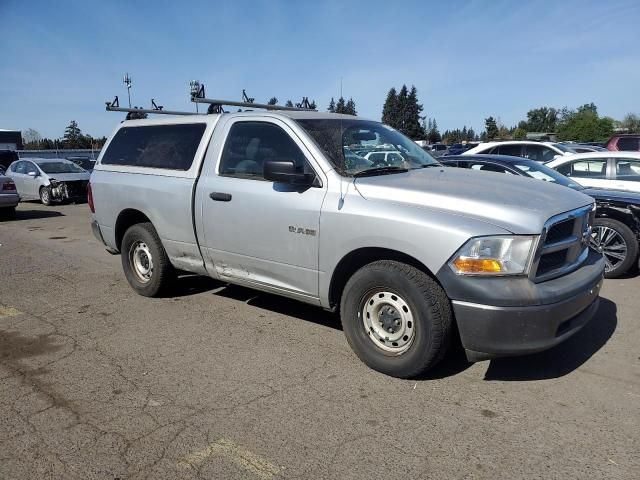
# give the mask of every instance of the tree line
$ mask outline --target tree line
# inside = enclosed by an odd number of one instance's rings
[[[31,128],[28,129],[23,132],[23,146],[25,150],[51,150],[74,149],[93,149],[100,150],[106,141],[106,137],[95,138],[90,135],[83,134],[76,121],[73,119],[65,129],[63,137],[55,139],[46,138],[41,136],[39,132]]]

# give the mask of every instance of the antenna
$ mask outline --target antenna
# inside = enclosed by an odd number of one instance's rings
[[[127,72],[124,76],[123,78],[123,82],[126,86],[127,88],[128,98],[129,108],[131,108],[131,104],[130,91],[132,83],[132,79]]]

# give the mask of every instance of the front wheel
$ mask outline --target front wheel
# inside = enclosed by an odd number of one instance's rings
[[[409,378],[417,376],[436,365],[448,350],[453,322],[450,303],[443,289],[428,275],[412,266],[395,261],[381,260],[364,266],[349,279],[343,293],[341,301],[341,318],[345,335],[351,347],[362,361],[373,369],[394,377]]]
[[[125,233],[121,245],[121,259],[124,272],[129,283],[134,290],[141,295],[151,297],[159,296],[164,293],[172,281],[175,273],[159,237],[155,229],[151,223],[146,222],[131,226]]]
[[[635,234],[628,226],[621,222],[616,220],[605,218],[597,218],[594,222],[590,243],[593,248],[603,254],[605,261],[605,278],[617,278],[626,273],[634,264],[638,256],[638,241]]]
[[[46,206],[50,206],[51,204],[51,192],[50,187],[42,186],[39,191],[41,203]]]

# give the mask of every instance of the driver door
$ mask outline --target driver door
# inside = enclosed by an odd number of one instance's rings
[[[326,192],[326,183],[302,188],[294,185],[268,181],[263,178],[263,165],[266,160],[293,160],[296,167],[305,173],[316,173],[321,171],[302,142],[286,124],[278,119],[243,117],[229,120],[221,129],[223,148],[209,148],[210,155],[219,155],[218,159],[207,158],[208,170],[200,183],[198,193],[202,207],[202,217],[205,247],[219,277],[239,283],[253,285],[292,297],[304,297],[305,301],[316,302],[318,295],[318,270],[320,211]]]

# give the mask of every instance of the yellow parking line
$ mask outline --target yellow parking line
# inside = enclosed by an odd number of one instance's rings
[[[0,319],[16,316],[22,314],[20,311],[10,306],[5,306],[7,305],[0,304]]]
[[[279,472],[279,468],[260,456],[226,439],[220,439],[202,450],[189,454],[178,461],[178,465],[191,468],[197,466],[202,463],[208,458],[217,455],[225,457],[262,480],[270,480]]]

